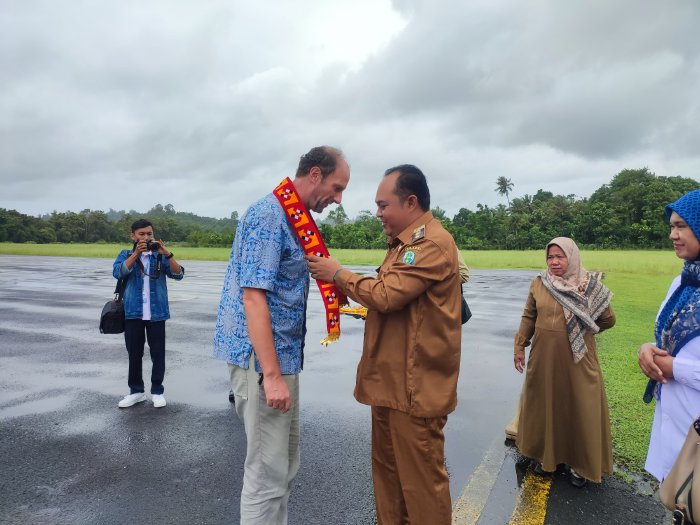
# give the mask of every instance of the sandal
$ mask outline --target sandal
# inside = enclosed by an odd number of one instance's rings
[[[540,462],[534,462],[532,470],[536,475],[541,476],[548,476],[552,474],[551,472],[546,472],[548,471],[543,470],[542,465]]]
[[[573,468],[570,468],[569,473],[569,481],[571,485],[577,488],[582,488],[587,485],[587,480],[576,472]]]

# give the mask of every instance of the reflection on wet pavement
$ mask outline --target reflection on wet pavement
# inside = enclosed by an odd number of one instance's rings
[[[50,509],[59,504],[78,523],[116,523],[109,514],[125,507],[121,495],[140,487],[139,506],[128,512],[137,519],[159,502],[176,515],[201,516],[200,499],[218,498],[202,523],[228,523],[235,517],[242,464],[241,431],[228,400],[228,375],[225,364],[211,359],[213,330],[226,263],[185,261],[186,277],[182,282],[168,281],[172,319],[167,323],[166,394],[168,406],[160,412],[153,410],[150,401],[120,412],[115,404],[126,391],[126,355],[122,335],[100,335],[97,326],[102,305],[113,296],[112,259],[0,256],[0,452],[13,460],[6,466],[13,484],[0,486],[2,508],[12,500],[13,519],[56,522]],[[343,316],[341,340],[325,349],[318,343],[325,335],[321,297],[312,282],[309,302],[304,372],[301,377],[302,429],[302,470],[296,481],[292,513],[306,523],[372,523],[372,500],[369,467],[369,408],[357,403],[352,396],[356,368],[362,349],[364,321]],[[474,316],[463,328],[461,373],[458,389],[459,404],[446,425],[446,454],[453,496],[457,497],[511,417],[516,404],[522,378],[512,368],[512,340],[534,271],[474,271],[464,291]],[[136,483],[134,475],[163,484],[183,500],[177,506],[147,486]],[[63,498],[37,487],[43,477],[55,480],[46,486],[72,487]],[[29,454],[19,456],[14,447],[21,436]],[[85,501],[102,501],[85,517]],[[51,447],[64,457],[40,453],[41,447]],[[144,377],[148,377],[150,358],[144,357]],[[122,454],[133,454],[137,464]],[[370,273],[375,268],[355,268]]]

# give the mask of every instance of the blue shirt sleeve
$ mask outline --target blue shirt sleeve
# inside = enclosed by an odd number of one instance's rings
[[[241,233],[238,255],[240,262],[239,286],[243,288],[255,288],[274,291],[281,260],[284,249],[284,238],[286,223],[282,222],[286,220],[281,209],[277,210],[273,208],[258,208],[251,211],[246,218],[246,222]]]

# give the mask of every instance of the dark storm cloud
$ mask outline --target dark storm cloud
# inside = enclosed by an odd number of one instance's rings
[[[471,143],[504,146],[542,144],[586,157],[616,157],[647,146],[663,130],[673,126],[699,107],[694,90],[700,81],[700,45],[695,33],[700,25],[700,7],[693,1],[663,3],[647,1],[607,2],[476,2],[467,6],[436,9],[433,1],[400,2],[396,3],[410,17],[408,25],[385,52],[372,58],[361,72],[342,86],[338,99],[353,100],[352,111],[363,111],[368,118],[419,115],[439,115],[446,125]]]
[[[648,166],[661,175],[697,176],[700,109],[694,91],[700,83],[699,6],[695,0],[562,2],[558,0],[447,2],[396,0],[392,4],[404,21],[399,25],[381,2],[248,2],[240,1],[174,2],[0,1],[0,183],[4,185],[0,205],[38,214],[54,209],[113,208],[147,209],[156,203],[173,203],[177,209],[220,217],[242,209],[294,170],[299,155],[313,145],[326,143],[343,147],[352,166],[352,181],[344,201],[350,215],[372,207],[377,181],[385,167],[414,161],[429,174],[434,203],[452,212],[478,202],[495,203],[494,182],[499,175],[514,179],[518,195],[541,188],[586,196],[622,169]]]

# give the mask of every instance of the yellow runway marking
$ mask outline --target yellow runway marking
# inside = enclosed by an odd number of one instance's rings
[[[527,472],[517,500],[516,506],[508,525],[543,525],[546,516],[547,502],[552,482],[552,477],[543,477]]]
[[[500,440],[494,440],[481,463],[474,472],[458,499],[453,506],[453,512],[452,525],[472,525],[476,524],[484,508],[504,461],[505,450]]]

